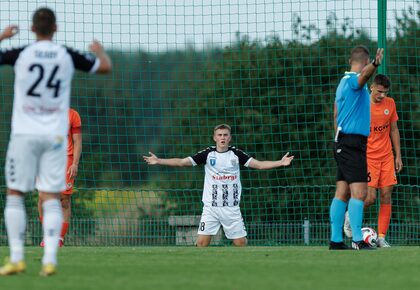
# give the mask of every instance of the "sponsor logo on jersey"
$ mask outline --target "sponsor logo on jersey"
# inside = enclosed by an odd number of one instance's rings
[[[24,106],[23,104],[23,111],[26,113],[30,114],[30,113],[34,114],[43,115],[49,115],[53,113],[56,113],[61,111],[60,107],[50,107],[52,108],[41,106],[33,106],[25,104]]]
[[[63,146],[64,142],[64,138],[60,136],[56,136],[54,141],[56,142],[53,145],[53,150],[57,150],[61,148]]]
[[[214,175],[211,177],[215,180],[230,180],[232,181],[237,179],[237,176],[235,175]]]
[[[385,130],[389,127],[389,124],[384,124],[386,125],[378,126],[374,126],[373,129],[374,132],[381,132]]]

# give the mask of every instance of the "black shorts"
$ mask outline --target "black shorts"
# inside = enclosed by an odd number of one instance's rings
[[[339,133],[338,140],[334,145],[334,155],[337,165],[337,170],[336,181],[346,181],[348,184],[356,182],[367,182],[367,159],[366,155],[367,143],[367,138],[368,137],[356,134],[349,134]]]

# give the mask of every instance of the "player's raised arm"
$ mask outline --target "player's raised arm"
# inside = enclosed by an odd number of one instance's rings
[[[359,77],[358,80],[358,84],[361,89],[364,85],[365,85],[375,72],[378,66],[380,66],[382,62],[384,49],[382,48],[378,48],[374,59],[370,64],[365,66],[361,72]]]
[[[100,64],[97,70],[96,69],[96,73],[103,74],[110,73],[112,69],[112,63],[110,58],[106,52],[104,50],[102,46],[98,41],[94,40],[90,45],[89,48],[98,58],[100,60]]]
[[[184,159],[178,158],[173,158],[167,159],[159,158],[154,154],[151,152],[149,152],[150,156],[143,156],[143,158],[148,165],[163,165],[175,167],[194,166],[189,158],[182,158]]]
[[[10,25],[5,28],[0,35],[0,42],[5,39],[11,38],[19,32],[19,29],[17,25]]]
[[[289,152],[287,152],[283,157],[281,160],[273,161],[260,161],[254,158],[250,160],[249,167],[252,168],[262,170],[275,168],[283,166],[289,166],[294,158],[294,156],[289,156]]]

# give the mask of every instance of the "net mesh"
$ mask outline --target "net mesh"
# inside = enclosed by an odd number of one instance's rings
[[[220,123],[231,124],[233,137],[232,144],[260,160],[278,160],[288,151],[296,157],[291,167],[265,171],[241,168],[241,176],[243,188],[241,207],[251,245],[325,244],[329,239],[329,206],[335,190],[335,163],[332,152],[333,128],[333,106],[336,87],[344,71],[348,69],[348,54],[354,45],[363,44],[375,52],[380,38],[385,35],[386,51],[386,72],[392,80],[391,95],[396,101],[404,167],[393,193],[393,211],[388,240],[394,244],[420,244],[419,150],[420,146],[419,41],[420,1],[313,0],[285,1],[264,0],[244,1],[148,1],[144,5],[127,0],[111,1],[91,0],[49,4],[56,12],[59,26],[56,41],[84,51],[93,38],[99,39],[110,53],[113,63],[113,74],[107,76],[75,75],[72,92],[72,105],[82,117],[83,151],[72,201],[72,217],[66,245],[193,245],[202,208],[201,199],[204,175],[203,167],[176,168],[149,166],[141,158],[150,151],[163,158],[187,157],[213,144],[212,136],[214,126]],[[20,32],[14,39],[1,42],[1,48],[24,45],[34,40],[30,30],[30,17],[36,8],[44,5],[45,1],[1,1],[0,27],[13,23],[20,24]],[[13,97],[13,70],[9,67],[0,67],[0,92],[0,160],[3,165],[10,132],[11,109]],[[29,219],[27,244],[39,244],[41,237],[41,228],[36,207],[37,193],[27,194],[26,205]],[[376,227],[378,204],[365,211],[365,225]],[[5,192],[4,171],[0,173],[0,209],[4,208]],[[0,216],[0,244],[7,244],[3,216]],[[229,243],[220,232],[213,240],[216,245]],[[386,13],[378,13],[379,6],[386,3]]]

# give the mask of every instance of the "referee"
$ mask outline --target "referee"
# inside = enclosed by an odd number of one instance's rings
[[[365,46],[359,45],[352,49],[349,61],[351,68],[350,72],[345,72],[337,88],[334,109],[335,140],[334,153],[337,165],[336,188],[335,196],[330,207],[331,237],[329,250],[343,250],[350,249],[361,250],[374,248],[364,242],[361,230],[364,203],[367,193],[367,164],[366,155],[367,141],[370,131],[370,98],[366,83],[372,77],[383,58],[383,49],[379,48],[374,59],[370,63],[369,51]],[[352,248],[348,247],[343,241],[342,229],[347,206],[349,214],[353,235]]]

